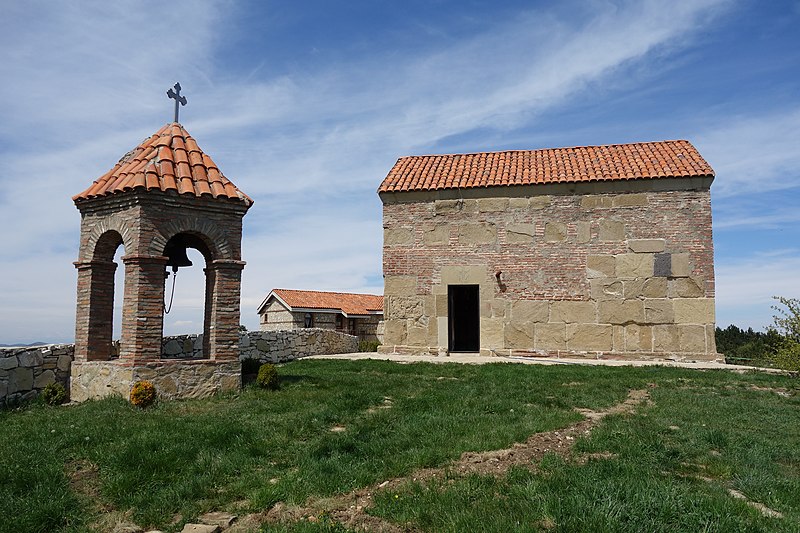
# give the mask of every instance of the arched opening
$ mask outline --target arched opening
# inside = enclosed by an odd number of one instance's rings
[[[163,335],[167,337],[200,334],[200,339],[194,339],[193,346],[186,342],[178,343],[174,342],[165,344],[165,357],[209,358],[208,331],[210,322],[209,309],[209,299],[213,289],[213,280],[209,276],[208,268],[212,255],[210,247],[201,235],[190,233],[180,233],[169,239],[162,254],[169,258],[166,266],[164,295],[165,293]]]
[[[76,358],[88,360],[107,360],[116,355],[113,345],[115,286],[115,273],[117,266],[114,260],[117,250],[123,247],[123,239],[119,232],[109,229],[97,239],[90,260],[79,264],[78,305],[78,315],[76,319]]]

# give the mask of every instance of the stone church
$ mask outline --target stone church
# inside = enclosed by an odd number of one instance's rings
[[[681,140],[630,144],[466,154],[401,157],[377,190],[383,203],[385,303],[384,352],[445,354],[451,352],[512,355],[695,360],[716,360],[714,277],[710,188],[715,173],[690,142]]]

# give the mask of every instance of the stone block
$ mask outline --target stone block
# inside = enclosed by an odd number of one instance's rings
[[[613,325],[613,351],[618,352],[625,352],[625,326],[619,325]]]
[[[678,253],[672,254],[671,263],[671,277],[688,277],[691,273],[691,267],[688,253]]]
[[[435,297],[435,316],[440,317],[448,317],[448,296],[445,294],[436,294]]]
[[[665,249],[665,239],[628,239],[628,246],[631,251],[635,253],[652,253],[663,252]]]
[[[547,324],[534,324],[534,345],[536,350],[566,350],[566,325],[563,323],[549,323]]]
[[[454,199],[450,200],[436,200],[435,202],[434,209],[435,215],[439,215],[457,213],[472,214],[477,213],[478,204],[477,200],[471,199]]]
[[[215,524],[199,524],[187,523],[181,531],[181,533],[219,533],[221,530],[220,526]]]
[[[510,317],[511,313],[511,301],[504,299],[499,298],[491,299],[491,313],[492,317],[501,318],[505,318]]]
[[[624,296],[626,299],[641,298],[667,298],[667,278],[654,277],[652,278],[637,278],[624,281]]]
[[[614,299],[623,299],[624,295],[624,286],[623,282],[614,278],[598,278],[594,279],[590,279],[591,293],[592,300],[599,301]]]
[[[644,206],[648,205],[648,198],[646,194],[642,193],[627,193],[619,195],[613,197],[613,207],[625,207]]]
[[[649,326],[643,326],[636,324],[625,326],[625,351],[652,351],[652,328]]]
[[[645,299],[644,302],[645,323],[650,324],[666,324],[673,323],[675,318],[672,299]]]
[[[16,356],[12,355],[10,357],[6,357],[0,358],[0,370],[9,370],[15,368],[19,366],[18,361]]]
[[[551,196],[547,195],[541,196],[534,196],[529,199],[529,209],[534,210],[538,210],[543,209],[551,205]]]
[[[170,339],[165,345],[163,349],[164,354],[168,356],[175,356],[182,353],[184,351],[183,344],[176,339]]]
[[[51,370],[46,370],[43,372],[34,379],[33,388],[42,389],[48,385],[55,382],[55,373]]]
[[[532,224],[509,224],[506,229],[506,241],[509,243],[529,243],[533,242],[535,231],[535,226]]]
[[[29,367],[29,368],[41,366],[44,362],[43,354],[38,350],[29,350],[18,354],[17,359],[20,367]]]
[[[717,351],[715,337],[715,324],[707,324],[706,327],[706,347],[707,353],[716,353]]]
[[[549,301],[525,300],[514,300],[511,306],[511,317],[512,321],[517,322],[543,323],[549,320]]]
[[[509,198],[509,209],[521,209],[526,210],[529,206],[529,199],[525,197],[520,198]]]
[[[457,266],[452,265],[442,267],[440,274],[442,285],[481,284],[487,280],[488,276],[486,266]]]
[[[505,324],[504,320],[500,318],[488,318],[480,320],[480,347],[495,350],[503,348],[505,340],[505,333],[504,335]]]
[[[393,295],[405,295],[416,294],[417,290],[417,276],[385,276],[384,283],[384,293],[386,296]]]
[[[384,320],[384,343],[388,345],[400,345],[407,344],[407,336],[408,334],[406,320]]]
[[[620,241],[625,239],[625,227],[623,222],[612,220],[604,219],[599,222],[599,232],[598,236],[600,241]]]
[[[384,246],[406,246],[414,244],[414,231],[410,228],[386,228],[384,231]]]
[[[579,351],[611,351],[613,347],[613,330],[612,326],[604,324],[567,324],[566,329],[567,342],[566,343],[567,349]]]
[[[458,235],[459,243],[467,245],[488,244],[495,243],[497,238],[497,232],[495,224],[463,224],[458,227]]]
[[[545,227],[544,238],[546,242],[558,242],[565,241],[567,236],[567,228],[566,224],[559,222],[551,222],[546,223]]]
[[[621,254],[616,256],[616,275],[620,278],[645,278],[653,276],[653,254],[629,253],[631,254]]]
[[[591,238],[591,225],[589,222],[581,221],[576,223],[576,234],[577,232],[576,241],[580,244],[584,244],[590,242]]]
[[[423,232],[423,243],[428,246],[443,245],[447,245],[449,242],[450,230],[450,226],[445,224],[434,226],[434,227]]]
[[[603,208],[609,208],[613,205],[611,196],[592,195],[590,196],[583,196],[581,199],[581,207],[586,209]]]
[[[386,316],[391,319],[403,319],[405,318],[417,320],[424,315],[424,298],[420,296],[385,296]]]
[[[0,381],[0,399],[5,399],[8,394],[8,386],[7,382],[4,381]]]
[[[33,369],[29,367],[23,367],[21,366],[9,371],[9,378],[8,382],[9,393],[18,392],[24,392],[33,389]]]
[[[606,324],[613,324],[624,325],[632,323],[641,323],[644,319],[644,309],[642,300],[630,299],[632,300],[609,300],[598,302],[598,322]]]
[[[671,276],[672,272],[672,255],[668,253],[656,253],[654,256],[654,276],[663,277],[667,277]]]
[[[706,353],[706,328],[702,325],[678,325],[679,341],[679,348],[681,352],[697,352]]]
[[[667,325],[657,325],[653,326],[653,350],[657,352],[675,352],[679,350],[680,343],[680,339],[678,327],[672,324]]]
[[[680,298],[701,298],[705,296],[703,285],[700,279],[689,277],[677,278],[670,281],[670,296]]]
[[[673,300],[675,316],[675,322],[681,324],[711,324],[715,322],[715,300],[711,298],[693,298],[685,299],[679,298]]]
[[[614,277],[616,272],[616,258],[612,255],[589,255],[587,258],[587,277],[591,278],[606,277]]]
[[[531,322],[521,322],[513,321],[510,323],[506,324],[504,330],[505,340],[504,347],[509,349],[530,350],[534,348],[534,338],[533,331],[534,327]]]
[[[508,207],[508,199],[500,197],[496,197],[492,198],[484,198],[478,199],[478,212],[496,212],[505,211]]]
[[[589,301],[553,301],[550,306],[550,322],[583,323],[597,323],[597,310],[595,302]]]

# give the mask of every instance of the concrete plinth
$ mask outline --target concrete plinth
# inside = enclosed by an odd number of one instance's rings
[[[146,363],[132,363],[122,360],[108,361],[74,361],[71,366],[70,399],[77,402],[117,395],[128,400],[131,387],[136,382],[142,380],[150,381],[155,387],[159,398],[171,399],[209,397],[219,392],[240,390],[241,384],[241,365],[239,361],[192,360],[170,361],[162,360]]]

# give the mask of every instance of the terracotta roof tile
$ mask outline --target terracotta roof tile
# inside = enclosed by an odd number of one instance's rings
[[[329,309],[340,310],[347,315],[366,315],[383,311],[383,296],[379,295],[314,291],[293,290],[289,289],[273,289],[265,300],[261,307],[268,301],[271,296],[275,295],[292,308],[311,309]]]
[[[690,142],[683,140],[614,145],[460,154],[412,156],[400,158],[379,187],[378,192],[391,192],[540,184],[566,182],[581,182],[710,176],[715,173]]]
[[[248,205],[252,205],[253,201],[224,176],[210,157],[201,150],[195,141],[179,123],[169,123],[129,152],[108,172],[93,182],[89,188],[72,198],[76,201],[123,192],[136,189],[168,191],[174,191],[181,194],[238,200]]]

